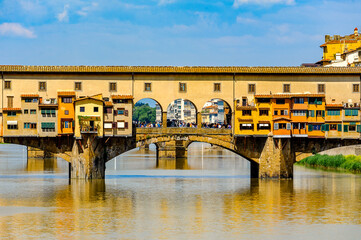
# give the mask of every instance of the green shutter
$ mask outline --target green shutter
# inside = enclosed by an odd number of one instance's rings
[[[340,132],[342,132],[342,124],[338,124],[337,126],[337,130]]]
[[[308,130],[309,132],[313,131],[313,125],[311,124],[308,125]]]
[[[51,123],[49,123],[49,128],[55,128],[55,123],[53,122]]]
[[[321,131],[325,131],[325,125],[323,123],[321,126]]]
[[[345,116],[351,116],[351,110],[350,109],[346,109],[345,112]]]
[[[41,114],[45,114],[45,109],[42,109],[41,112]]]
[[[311,117],[315,117],[315,110],[311,110]]]
[[[326,111],[322,110],[322,117],[325,118],[325,112]]]
[[[55,109],[51,109],[51,114],[55,114]]]
[[[309,111],[307,109],[306,114],[307,119],[309,116]]]
[[[361,130],[361,125],[357,125],[357,132],[359,132],[360,134]]]
[[[353,109],[352,112],[352,116],[358,116],[358,110],[357,109]]]
[[[50,109],[46,109],[46,114],[50,114],[51,113]]]
[[[344,132],[348,132],[348,125],[344,125]]]
[[[329,131],[330,126],[331,125],[327,124],[324,126],[326,127],[325,131]]]
[[[46,128],[45,125],[46,127],[46,123],[42,122],[41,124],[41,128]]]

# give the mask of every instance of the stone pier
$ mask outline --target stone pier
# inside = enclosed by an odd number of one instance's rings
[[[259,178],[279,178],[277,179],[285,178],[293,178],[293,165],[295,161],[295,153],[292,148],[292,144],[291,139],[285,138],[274,138],[271,136],[269,136],[265,144],[259,160]]]

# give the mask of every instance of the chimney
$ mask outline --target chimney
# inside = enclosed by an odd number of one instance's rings
[[[325,42],[327,42],[331,40],[331,39],[330,35],[325,35]]]
[[[354,35],[357,36],[358,36],[358,30],[357,26],[354,30]]]

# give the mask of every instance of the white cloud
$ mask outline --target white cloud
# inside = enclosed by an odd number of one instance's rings
[[[250,4],[257,5],[270,6],[268,5],[281,4],[291,5],[295,4],[295,0],[234,0],[233,7],[236,8],[240,7],[242,5]]]
[[[89,5],[84,7],[82,7],[78,12],[77,10],[77,14],[81,15],[82,16],[87,16],[89,12],[97,9],[98,7],[98,3],[94,2]]]
[[[255,19],[250,18],[239,16],[237,16],[236,21],[237,23],[244,24],[253,24],[259,22]]]
[[[174,3],[176,0],[159,0],[158,5],[165,5]]]
[[[30,30],[22,26],[21,24],[17,23],[3,23],[1,24],[0,25],[0,35],[4,35],[17,36],[28,38],[35,38],[36,36],[33,31]]]
[[[67,22],[69,20],[68,11],[69,6],[67,3],[64,7],[64,8],[63,12],[59,13],[57,16],[58,21],[63,22]]]

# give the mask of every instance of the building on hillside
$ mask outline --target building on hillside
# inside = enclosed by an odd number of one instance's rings
[[[58,107],[58,134],[61,135],[73,135],[74,133],[74,122],[75,118],[74,103],[76,96],[74,91],[60,91],[59,90],[57,99]]]
[[[306,112],[307,116],[308,126],[307,131],[308,137],[323,138],[325,135],[325,131],[328,129],[324,129],[325,125],[325,109],[326,111],[325,95],[323,94],[310,94],[308,97],[308,111]]]
[[[227,111],[230,109],[225,106],[224,101],[223,101],[219,99],[213,99],[209,101],[203,106],[201,113],[202,117],[202,123],[211,123],[226,124],[225,119],[226,121],[225,111]]]
[[[38,113],[39,95],[37,94],[22,94],[21,97],[22,120],[22,125],[19,125],[20,135],[25,136],[38,136]]]
[[[112,95],[113,106],[114,110],[114,124],[113,124],[115,129],[114,136],[132,136],[133,130],[132,120],[133,110],[133,96],[129,95]]]
[[[361,47],[361,36],[358,32],[358,28],[355,28],[353,34],[342,36],[338,35],[334,35],[333,37],[329,35],[325,35],[325,43],[320,46],[323,50],[323,57],[321,61],[320,62],[325,66],[329,64],[336,66],[339,64],[343,61],[341,57],[342,54],[355,50]],[[347,60],[345,62],[347,65]]]
[[[74,101],[75,109],[75,129],[74,134],[75,138],[81,138],[81,134],[95,134],[99,137],[103,137],[103,114],[104,116],[103,109],[104,102],[102,99],[102,94],[77,99]]]
[[[40,98],[38,108],[39,106],[38,115],[38,133],[40,137],[56,137],[58,134],[58,107],[57,100],[56,98],[44,99]]]

